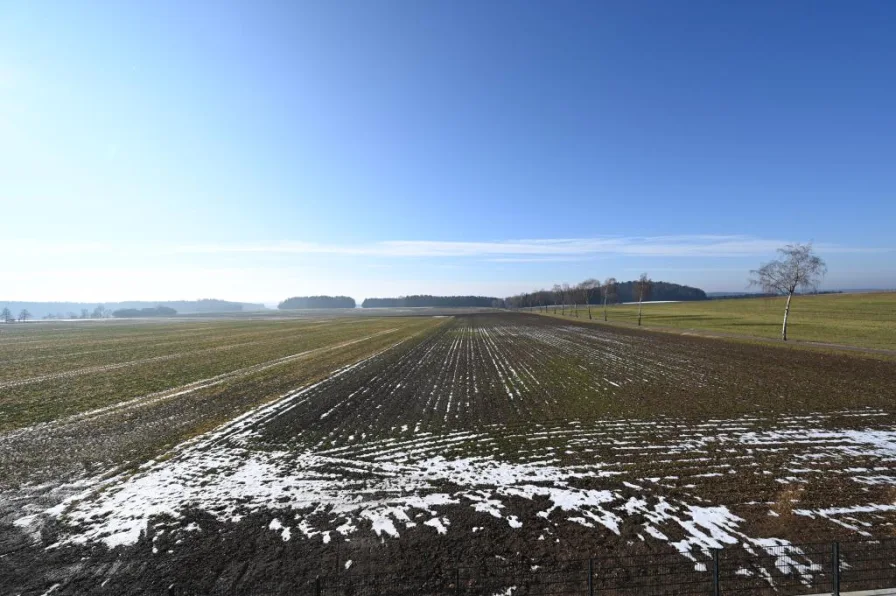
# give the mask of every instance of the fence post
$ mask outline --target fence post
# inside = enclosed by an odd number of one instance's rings
[[[594,577],[593,562],[593,558],[589,558],[588,583],[589,592],[589,596],[594,596]]]
[[[455,594],[458,595],[460,594],[460,584],[459,567],[455,569],[455,575],[454,579],[455,587]]]
[[[712,549],[712,562],[713,568],[712,572],[713,576],[713,596],[720,596],[720,580],[719,557],[719,549]]]
[[[839,542],[835,540],[832,544],[832,592],[833,596],[840,596],[840,569]]]
[[[315,596],[321,596],[321,582],[320,577],[321,576],[317,575],[315,581]]]

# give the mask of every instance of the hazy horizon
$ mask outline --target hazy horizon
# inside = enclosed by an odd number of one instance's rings
[[[0,297],[0,308],[7,303],[27,302],[32,303],[71,303],[91,305],[101,305],[113,303],[134,303],[138,302],[161,303],[185,301],[189,302],[209,299],[248,304],[261,304],[270,309],[276,309],[278,304],[287,298],[297,296],[330,295],[328,296],[344,295],[353,298],[359,307],[366,298],[390,298],[415,295],[436,295],[441,296],[464,295],[479,295],[504,299],[514,294],[493,294],[478,292],[401,292],[390,294],[356,295],[334,292],[311,292],[304,294],[289,294],[275,300],[245,300],[238,297],[205,295],[193,297],[185,297],[181,296],[148,298],[137,296],[101,300],[78,300],[63,298],[42,300],[10,298]],[[896,291],[896,286],[863,287],[855,286],[836,287],[826,283],[824,287],[819,287],[819,291],[846,292],[887,292]],[[714,290],[693,286],[703,290],[708,294],[719,293],[762,293],[758,288],[747,288],[731,290]],[[548,291],[553,284],[521,289],[518,293],[543,289]],[[662,281],[674,283],[680,283],[673,279],[655,278],[654,281]],[[626,278],[619,281],[635,281]]]

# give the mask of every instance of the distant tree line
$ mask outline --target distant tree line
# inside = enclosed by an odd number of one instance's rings
[[[0,321],[5,323],[24,322],[34,317],[32,315],[27,309],[21,309],[17,317],[9,307],[4,307],[0,313]]]
[[[45,314],[42,318],[46,320],[51,320],[58,319],[62,320],[67,319],[100,319],[112,317],[112,311],[102,305],[98,305],[91,311],[86,308],[81,308],[79,313],[74,311],[51,313]]]
[[[412,295],[394,298],[367,298],[362,303],[362,308],[405,307],[492,307],[501,308],[505,305],[503,300],[495,297],[475,296],[443,296],[421,295]]]
[[[17,318],[12,310],[8,307],[4,307],[0,313],[0,321],[7,323],[13,323],[17,321],[24,322],[33,317],[27,309],[22,309],[19,313]]]
[[[159,306],[152,308],[147,308],[135,309],[133,308],[116,310],[112,312],[112,316],[118,318],[156,317],[161,317],[174,316],[178,313],[175,309],[163,306]]]
[[[603,319],[607,320],[607,305],[616,302],[638,302],[637,325],[642,325],[643,302],[651,300],[660,301],[689,301],[710,299],[705,292],[697,288],[666,282],[653,282],[645,272],[635,281],[618,283],[613,277],[602,282],[592,278],[575,285],[554,285],[552,289],[520,294],[506,298],[504,302],[507,307],[538,310],[549,313],[578,317],[583,305],[589,319],[593,319],[591,305],[603,303]],[[749,285],[759,287],[766,296],[786,296],[781,331],[781,340],[788,341],[788,323],[793,297],[800,293],[818,293],[818,287],[828,270],[824,260],[816,254],[811,242],[806,244],[790,244],[778,249],[779,258],[765,263],[750,272]]]
[[[640,301],[642,297],[639,291],[640,280],[617,282],[612,278],[608,279],[612,282],[613,290],[608,297],[599,289],[608,282],[601,282],[592,278],[576,285],[565,284],[555,285],[552,289],[520,294],[506,298],[505,302],[508,308],[523,308],[547,306],[580,305],[592,305],[603,304],[606,298],[608,304]],[[668,282],[650,281],[650,299],[657,301],[685,301],[708,300],[707,295],[702,289]]]
[[[0,309],[7,306],[14,314],[28,309],[31,318],[56,319],[93,319],[111,317],[114,310],[150,308],[163,306],[175,309],[180,314],[203,313],[220,313],[265,310],[264,304],[236,302],[214,299],[204,299],[200,300],[152,301],[131,301],[107,302],[102,304],[77,302],[46,302],[0,301]]]
[[[159,304],[161,305],[172,308],[181,313],[222,313],[261,310],[265,309],[263,304],[242,303],[216,299],[201,299],[190,301],[185,300],[179,301],[167,301]],[[125,304],[121,306],[124,308],[140,308],[145,305],[137,303],[138,304]]]
[[[337,308],[356,308],[356,303],[353,298],[346,296],[329,296],[322,295],[316,296],[291,297],[283,301],[278,304],[278,309],[284,310],[291,309],[314,309]]]

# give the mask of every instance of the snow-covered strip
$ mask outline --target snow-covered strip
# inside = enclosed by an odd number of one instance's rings
[[[175,516],[188,506],[207,510],[221,520],[237,520],[246,512],[270,507],[275,502],[284,510],[269,526],[288,541],[294,528],[308,537],[338,528],[350,528],[342,533],[353,533],[365,522],[376,535],[398,537],[404,528],[416,526],[415,513],[428,513],[426,524],[439,533],[447,533],[451,518],[439,510],[461,504],[506,520],[510,528],[519,528],[528,522],[512,513],[514,499],[544,498],[551,504],[537,515],[547,524],[562,520],[590,527],[600,526],[618,535],[622,518],[635,510],[619,491],[575,488],[574,480],[589,475],[556,467],[515,463],[483,457],[450,460],[437,457],[408,464],[382,463],[386,477],[356,479],[331,473],[332,459],[305,453],[298,457],[287,453],[255,453],[236,447],[191,450],[189,455],[155,466],[72,507],[65,517],[79,531],[66,540],[73,543],[101,541],[110,546],[135,543],[153,516],[164,514]],[[739,520],[723,507],[699,508],[662,499],[655,506],[640,505],[636,511],[646,514],[654,527],[668,522],[683,529],[688,537],[681,541],[680,549],[717,547],[723,543],[736,543],[740,538],[731,532]],[[326,528],[316,527],[311,520],[319,520],[322,514],[329,520]],[[439,492],[440,485],[463,486],[462,490]]]
[[[286,540],[299,536],[329,541],[334,533],[347,536],[368,530],[383,538],[400,536],[407,528],[425,527],[438,534],[451,532],[451,508],[464,507],[505,521],[511,530],[533,524],[573,523],[618,534],[626,519],[637,515],[646,537],[670,543],[683,555],[737,544],[769,550],[788,543],[779,539],[749,536],[740,529],[744,520],[722,505],[652,494],[654,485],[678,476],[636,477],[624,472],[628,451],[607,450],[614,460],[564,464],[554,455],[559,448],[541,440],[552,436],[578,448],[634,442],[640,432],[649,433],[668,453],[686,456],[668,462],[696,466],[690,477],[697,478],[721,474],[705,471],[708,458],[687,456],[693,452],[703,452],[709,443],[758,445],[778,441],[797,443],[804,457],[814,444],[804,438],[836,435],[840,441],[815,443],[814,448],[834,458],[867,451],[894,456],[890,430],[832,431],[817,428],[749,430],[753,425],[735,420],[716,423],[717,434],[681,431],[682,421],[630,425],[619,421],[583,424],[566,423],[518,437],[519,448],[508,454],[496,450],[503,428],[384,440],[356,447],[305,451],[258,449],[251,440],[261,427],[306,398],[314,385],[252,412],[189,445],[164,462],[150,463],[133,476],[114,478],[98,496],[83,494],[72,500],[64,515],[74,531],[63,542],[103,542],[110,546],[133,544],[156,514],[177,516],[187,507],[203,509],[222,521],[237,521],[248,512],[277,509],[270,528]],[[842,516],[895,511],[896,504],[880,504],[849,508],[793,511],[798,515],[827,518],[851,528]],[[518,516],[519,500],[545,503],[534,518]],[[582,480],[602,483],[602,488],[583,488]],[[337,372],[328,383],[363,363],[359,363]],[[633,489],[643,496],[630,497]]]

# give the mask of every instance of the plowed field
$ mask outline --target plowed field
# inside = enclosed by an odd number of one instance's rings
[[[150,593],[172,584],[196,590],[301,586],[317,575],[357,566],[425,575],[429,570],[512,560],[533,568],[589,556],[674,556],[704,567],[712,547],[762,555],[783,544],[896,535],[896,364],[882,360],[568,323],[533,315],[479,314],[436,321],[343,365],[313,384],[301,384],[217,427],[162,452],[138,467],[80,478],[49,508],[29,499],[27,510],[9,504],[36,489],[25,482],[0,494],[18,531],[32,535],[0,557],[0,571],[17,590],[39,594],[56,584],[55,593]],[[0,435],[0,451],[28,447],[27,429]],[[774,585],[782,571],[758,565],[737,572]],[[811,576],[814,562],[794,560],[792,573]]]

